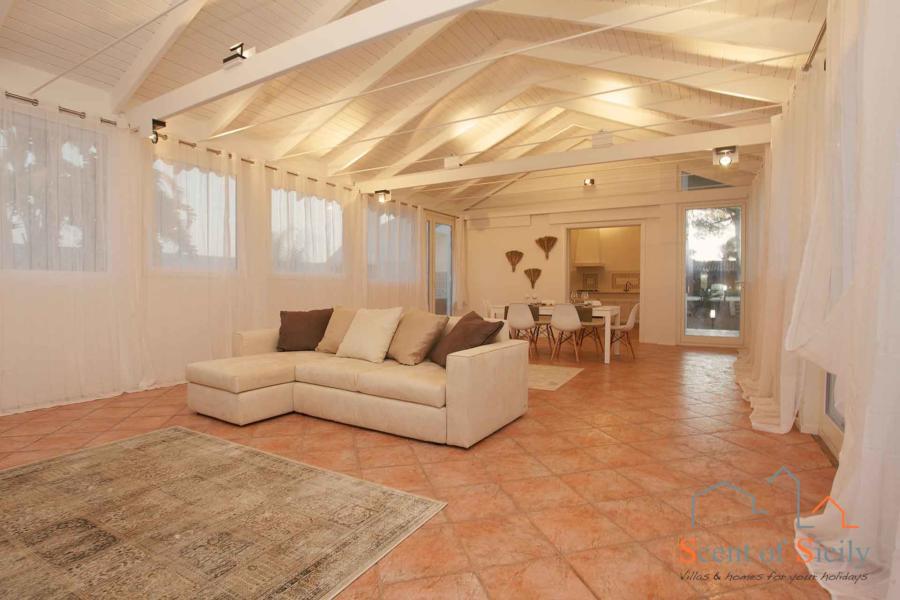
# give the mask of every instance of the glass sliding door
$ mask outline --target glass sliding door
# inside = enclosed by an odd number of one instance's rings
[[[427,266],[430,310],[436,314],[451,315],[453,310],[453,299],[452,295],[453,285],[453,224],[450,219],[434,214],[429,214],[426,221]]]
[[[685,288],[682,338],[725,344],[739,343],[741,337],[743,268],[742,261],[742,233],[743,206],[688,208],[684,209],[684,241],[685,253],[684,272]]]

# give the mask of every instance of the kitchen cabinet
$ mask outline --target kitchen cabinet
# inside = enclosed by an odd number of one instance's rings
[[[596,267],[603,267],[603,263],[601,257],[601,238],[598,229],[585,229],[572,231],[573,257],[573,265],[576,267],[583,267],[587,266]]]

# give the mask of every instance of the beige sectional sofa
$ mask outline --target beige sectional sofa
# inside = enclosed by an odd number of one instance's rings
[[[241,425],[291,412],[295,412],[426,441],[465,447],[469,447],[520,416],[527,410],[528,342],[510,339],[505,325],[489,344],[448,355],[446,369],[428,361],[412,366],[403,365],[392,360],[376,363],[319,352],[277,352],[278,328],[235,333],[233,343],[233,357],[190,364],[187,368],[188,404],[196,412]],[[444,332],[445,336],[459,319],[451,317]]]

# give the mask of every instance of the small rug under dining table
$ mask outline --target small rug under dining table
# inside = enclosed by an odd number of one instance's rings
[[[547,391],[556,391],[584,370],[582,368],[566,367],[551,365],[530,364],[528,366],[528,388]]]
[[[18,598],[220,598],[332,598],[444,507],[444,503],[317,468],[182,428],[174,427],[0,472],[0,595]]]

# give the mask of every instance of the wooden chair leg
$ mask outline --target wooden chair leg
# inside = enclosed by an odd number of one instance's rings
[[[573,343],[576,362],[580,364],[580,354],[579,352],[581,344],[582,339],[579,332],[575,332],[573,335]]]
[[[636,357],[634,349],[631,341],[630,338],[629,332],[626,331],[625,335],[625,339],[634,360]]]
[[[598,355],[598,356],[602,356],[601,348],[601,344],[599,340],[599,335],[598,331],[595,326],[591,331],[591,337],[593,338]]]

